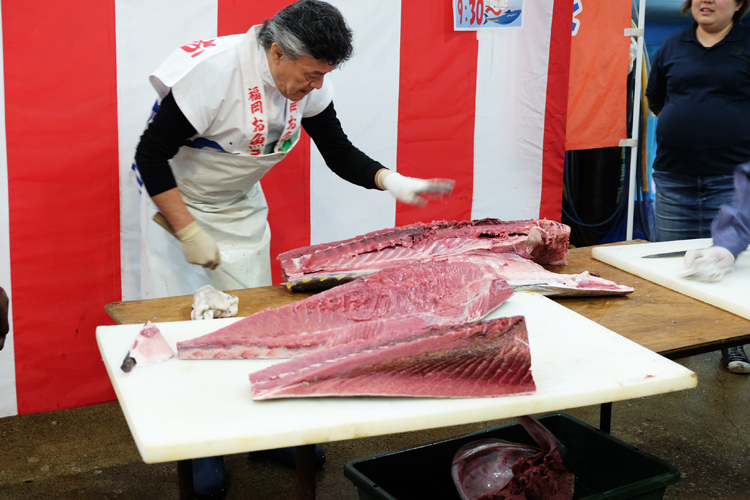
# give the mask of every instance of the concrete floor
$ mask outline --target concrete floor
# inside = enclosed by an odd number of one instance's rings
[[[118,403],[110,403],[90,407],[0,419],[0,500],[49,499],[134,499],[178,499],[175,463],[147,465],[141,461]],[[750,500],[750,377],[732,374],[720,367],[720,353],[710,353],[678,361],[698,374],[699,383],[696,389],[617,403],[613,405],[612,435],[681,468],[682,478],[677,484],[668,487],[664,498],[668,500]],[[317,499],[357,500],[359,496],[354,486],[342,473],[347,461],[387,451],[404,449],[510,422],[503,420],[455,427],[323,444],[328,461],[317,474]],[[278,464],[252,460],[244,453],[225,458],[230,480],[228,499],[274,500],[294,498],[294,471]],[[565,410],[564,412],[598,427],[599,406]]]

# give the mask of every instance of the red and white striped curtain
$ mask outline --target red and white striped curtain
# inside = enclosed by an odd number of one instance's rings
[[[0,355],[0,416],[71,408],[115,399],[96,344],[95,327],[113,323],[104,310],[105,303],[139,298],[138,186],[130,174],[134,150],[156,97],[147,76],[173,49],[193,41],[246,31],[291,2],[287,0],[72,0],[53,2],[38,0],[1,0],[3,45],[0,135],[0,284],[11,296],[12,330]],[[269,203],[273,255],[303,245],[346,238],[372,230],[419,221],[495,217],[508,220],[543,217],[560,220],[572,9],[572,0],[537,0],[524,2],[523,28],[454,32],[451,2],[330,0],[343,12],[355,34],[355,56],[332,74],[337,112],[352,143],[385,165],[407,176],[455,178],[454,196],[421,209],[395,203],[388,193],[364,190],[339,179],[326,168],[314,145],[307,139],[261,181]]]

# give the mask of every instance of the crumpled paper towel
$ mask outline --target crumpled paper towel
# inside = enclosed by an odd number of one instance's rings
[[[238,297],[222,292],[209,285],[206,285],[195,291],[192,305],[191,320],[202,320],[231,317],[237,314],[238,310]]]

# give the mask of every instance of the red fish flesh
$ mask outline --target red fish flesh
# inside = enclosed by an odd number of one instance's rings
[[[494,253],[513,253],[541,264],[566,264],[570,227],[550,220],[502,221],[495,218],[460,222],[437,221],[430,223],[418,223],[373,232],[350,239],[300,248],[283,253],[278,256],[287,285],[293,291],[323,289],[392,267],[412,263],[444,260],[478,251],[488,251]]]
[[[557,296],[588,296],[621,295],[632,293],[634,289],[590,274],[586,271],[579,274],[562,274],[549,271],[537,263],[513,253],[498,254],[484,251],[460,257],[460,259],[475,262],[479,262],[494,266],[498,274],[505,278],[514,291],[533,291],[542,295]]]
[[[481,440],[468,443],[460,448],[454,456],[451,473],[462,500],[571,500],[574,494],[575,484],[575,475],[565,464],[567,452],[564,446],[537,420],[529,416],[522,416],[517,419],[538,445],[537,449],[525,445],[512,443],[502,440]]]
[[[479,319],[494,309],[512,295],[512,289],[488,264],[467,262],[436,262],[391,269],[330,289],[297,302],[274,309],[266,309],[207,335],[177,343],[178,354],[181,359],[252,358],[259,357],[293,357],[394,330],[406,330]]]
[[[536,388],[531,371],[531,358],[525,321],[523,315],[492,320],[388,332],[287,361],[250,374],[252,398],[257,400],[279,398],[336,396],[482,397],[489,397],[534,392]]]

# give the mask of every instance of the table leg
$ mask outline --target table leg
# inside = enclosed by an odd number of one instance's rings
[[[315,500],[315,445],[302,445],[296,447],[296,500]]]
[[[610,435],[611,427],[612,405],[611,402],[601,404],[600,411],[600,430]]]
[[[193,500],[193,495],[194,493],[193,488],[192,459],[182,460],[177,462],[177,470],[178,484],[179,500]]]

